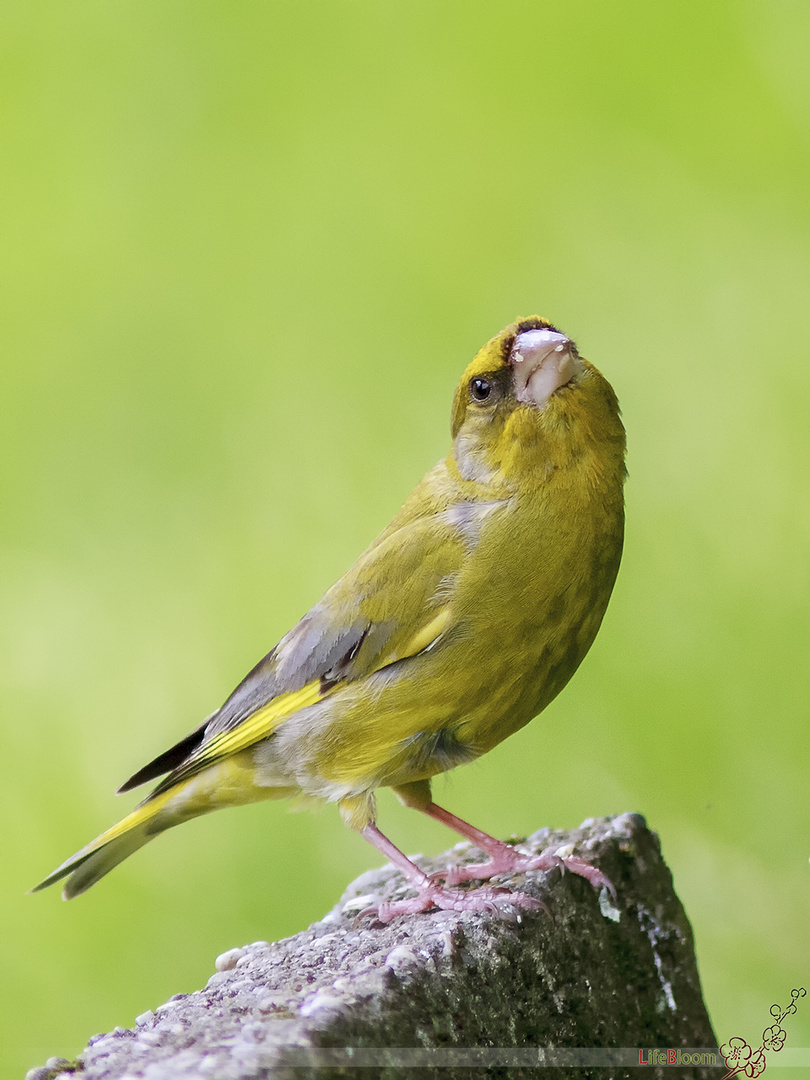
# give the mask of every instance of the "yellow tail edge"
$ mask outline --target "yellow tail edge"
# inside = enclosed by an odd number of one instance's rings
[[[35,893],[47,888],[63,878],[69,877],[63,889],[63,899],[67,900],[84,892],[118,864],[173,822],[156,828],[153,819],[178,792],[177,787],[143,803],[115,825],[101,834],[62,864],[29,892]]]
[[[36,893],[67,877],[62,896],[67,900],[84,892],[117,865],[158,834],[175,825],[217,809],[253,802],[286,797],[298,793],[297,787],[290,785],[266,786],[255,782],[256,770],[251,751],[247,750],[210,765],[202,773],[182,780],[167,790],[149,796],[129,814],[76,853],[29,892]]]

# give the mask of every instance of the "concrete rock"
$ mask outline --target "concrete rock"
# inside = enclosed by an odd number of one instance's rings
[[[504,883],[543,899],[551,914],[510,909],[500,914],[431,912],[398,919],[386,926],[356,912],[370,903],[401,898],[408,889],[401,875],[390,867],[361,876],[326,917],[293,937],[273,944],[259,942],[223,953],[206,987],[138,1016],[136,1027],[95,1038],[81,1055],[82,1073],[57,1069],[32,1070],[29,1077],[80,1076],[87,1080],[257,1080],[331,1076],[386,1077],[537,1077],[637,1076],[638,1052],[646,1048],[679,1048],[689,1056],[696,1047],[709,1054],[717,1045],[701,995],[690,927],[655,837],[638,814],[589,821],[571,832],[540,831],[524,843],[531,851],[568,848],[598,865],[616,885],[617,901],[574,875],[555,871],[514,875]],[[460,845],[425,867],[436,869],[481,858],[469,845]],[[708,1065],[683,1064],[678,1077],[716,1076]],[[644,1075],[672,1077],[672,1069],[649,1066]]]

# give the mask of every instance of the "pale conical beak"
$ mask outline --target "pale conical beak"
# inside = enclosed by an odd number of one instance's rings
[[[516,337],[508,360],[512,366],[516,399],[543,408],[555,392],[572,381],[582,368],[575,346],[565,335],[546,329],[534,329],[521,333]]]

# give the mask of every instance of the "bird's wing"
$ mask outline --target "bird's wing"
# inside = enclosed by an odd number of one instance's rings
[[[468,536],[458,527],[457,514],[448,509],[408,523],[378,540],[244,679],[224,704],[206,723],[132,777],[121,791],[172,770],[148,798],[152,798],[215,763],[268,737],[287,717],[336,693],[341,686],[430,649],[451,627],[454,586],[468,549]]]

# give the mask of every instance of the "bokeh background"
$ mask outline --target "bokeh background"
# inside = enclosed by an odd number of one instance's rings
[[[572,684],[545,715],[492,754],[438,782],[440,800],[499,835],[577,824],[587,816],[640,810],[658,832],[694,929],[704,989],[718,1037],[758,1038],[771,1006],[808,981],[808,752],[810,303],[810,8],[800,0],[625,2],[301,0],[88,0],[80,5],[7,1],[0,10],[2,360],[0,642],[3,865],[0,893],[0,1067],[11,1077],[55,1054],[73,1056],[93,1033],[124,1024],[173,993],[201,987],[223,949],[294,932],[327,910],[351,878],[380,860],[328,807],[302,814],[269,803],[195,821],[159,839],[74,904],[24,891],[134,803],[111,792],[132,771],[198,723],[350,563],[447,447],[451,391],[472,353],[518,314],[542,312],[571,334],[617,387],[629,434],[628,534],[623,568],[600,638]],[[382,794],[381,823],[407,851],[438,852],[455,839]],[[788,1021],[788,1047],[810,1046],[810,1003]]]

